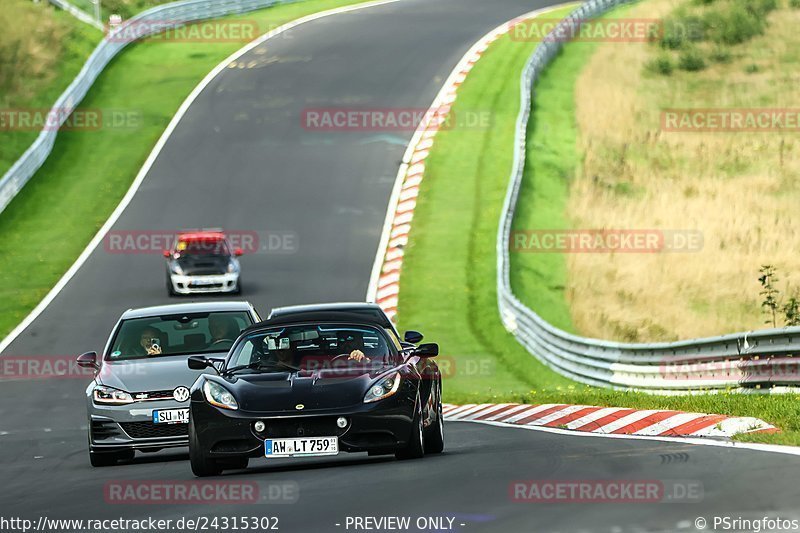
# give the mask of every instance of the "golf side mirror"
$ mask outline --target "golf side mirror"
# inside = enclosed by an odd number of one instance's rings
[[[84,368],[88,368],[99,369],[99,365],[97,363],[97,353],[93,351],[84,353],[77,357],[77,362],[78,366]]]
[[[190,356],[187,360],[188,367],[193,370],[203,370],[209,367],[213,367],[213,361],[202,356]]]

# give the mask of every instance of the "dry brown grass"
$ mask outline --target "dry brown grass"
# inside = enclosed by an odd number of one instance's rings
[[[0,105],[7,106],[17,105],[32,93],[52,82],[56,74],[55,66],[60,58],[64,38],[69,29],[60,20],[53,16],[54,10],[45,3],[35,4],[27,0],[3,0],[3,6],[0,10],[0,95]]]
[[[758,270],[761,264],[775,264],[782,274],[778,287],[785,291],[787,283],[800,288],[800,215],[800,133],[670,133],[660,131],[660,113],[663,108],[777,107],[800,108],[800,10],[784,8],[771,14],[767,34],[731,49],[735,55],[729,64],[714,64],[698,74],[678,71],[667,77],[647,74],[642,66],[657,54],[655,45],[610,43],[601,45],[580,77],[577,89],[577,118],[580,134],[578,148],[585,156],[569,195],[568,213],[574,228],[640,228],[701,230],[704,236],[704,248],[696,253],[632,254],[571,254],[568,259],[570,301],[576,328],[586,335],[630,341],[663,340],[720,334],[765,327],[759,299]],[[675,0],[651,0],[636,6],[625,16],[649,18],[665,16],[683,2]],[[758,73],[745,74],[746,65],[758,64]]]

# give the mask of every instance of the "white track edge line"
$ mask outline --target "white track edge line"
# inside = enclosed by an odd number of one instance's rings
[[[270,39],[294,27],[326,17],[339,14],[397,2],[401,0],[377,0],[371,2],[341,7],[315,13],[289,22],[257,38],[232,54],[220,63],[197,85],[183,102],[154,147],[123,198],[101,228],[67,271],[39,303],[0,343],[0,356],[10,344],[34,322],[56,298],[80,269],[99,245],[130,203],[173,132],[189,108],[208,85],[233,61]]]

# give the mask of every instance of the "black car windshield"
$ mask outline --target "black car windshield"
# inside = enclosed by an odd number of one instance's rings
[[[289,372],[312,371],[357,366],[383,366],[394,364],[398,354],[381,330],[370,326],[330,324],[315,324],[282,327],[259,331],[248,336],[236,346],[226,366],[227,372],[236,369],[241,371],[276,372]]]
[[[252,324],[250,314],[245,311],[230,312],[190,313],[179,315],[161,316],[133,319],[123,321],[112,343],[111,349],[107,357],[108,360],[123,360],[142,359],[161,356],[186,355],[226,352],[230,349],[241,331]]]

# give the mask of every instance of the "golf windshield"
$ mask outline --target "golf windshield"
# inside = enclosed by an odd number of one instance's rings
[[[122,323],[113,341],[111,350],[107,358],[111,360],[125,360],[174,355],[187,355],[226,352],[230,349],[242,330],[252,324],[249,314],[243,311],[230,312],[193,313],[177,316],[152,317],[126,320]]]
[[[397,350],[386,338],[385,333],[376,328],[356,325],[320,325],[316,324],[275,328],[252,334],[238,344],[226,367],[229,371],[235,368],[244,370],[249,369],[261,372],[293,372],[343,368],[349,368],[353,366],[383,366],[394,362],[398,356]]]

